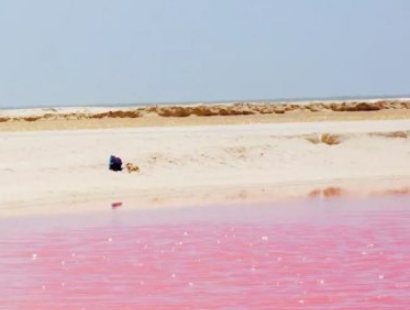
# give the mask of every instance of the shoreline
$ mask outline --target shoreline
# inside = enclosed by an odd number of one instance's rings
[[[259,186],[237,186],[217,187],[201,188],[201,193],[192,194],[193,188],[188,188],[180,191],[170,190],[159,193],[144,192],[139,195],[133,195],[127,192],[117,195],[117,200],[111,196],[98,195],[92,197],[72,199],[62,198],[54,200],[50,199],[38,200],[34,203],[30,202],[14,203],[6,206],[0,216],[0,220],[38,216],[58,216],[82,214],[92,215],[110,212],[116,208],[112,208],[112,202],[121,202],[120,209],[125,211],[165,209],[167,210],[193,208],[206,208],[211,206],[228,207],[239,205],[269,205],[273,206],[309,199],[320,201],[331,199],[356,199],[396,197],[410,197],[410,176],[406,177],[382,177],[319,181],[289,184],[279,184],[267,186],[263,184]],[[60,208],[67,205],[71,206],[69,210]]]

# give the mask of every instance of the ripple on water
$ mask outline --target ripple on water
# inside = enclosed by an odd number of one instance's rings
[[[0,309],[54,310],[77,309],[228,309],[408,309],[410,280],[410,248],[408,244],[410,237],[410,209],[378,208],[357,212],[326,212],[312,207],[311,212],[321,212],[320,220],[311,215],[287,219],[266,212],[263,221],[216,221],[204,219],[185,219],[177,223],[118,224],[107,221],[103,225],[59,228],[34,232],[27,228],[9,235],[5,231],[0,240]]]

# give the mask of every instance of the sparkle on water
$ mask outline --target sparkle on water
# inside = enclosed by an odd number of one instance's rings
[[[405,197],[392,197],[387,199],[354,201],[335,199],[324,201],[314,200],[284,205],[228,207],[128,212],[117,210],[97,216],[72,217],[43,219],[5,220],[0,225],[0,309],[50,310],[95,309],[302,309],[408,309],[410,292],[410,199]]]

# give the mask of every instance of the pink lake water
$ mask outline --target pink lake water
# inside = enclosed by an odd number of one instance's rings
[[[156,210],[127,211],[127,206],[91,215],[4,220],[0,222],[0,309],[50,310],[97,309],[281,309],[410,309],[410,197],[390,197],[377,199],[359,200],[334,199],[326,200],[309,200],[284,204]]]

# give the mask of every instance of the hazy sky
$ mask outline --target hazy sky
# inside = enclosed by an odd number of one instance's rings
[[[212,100],[345,96],[393,94],[410,94],[410,1],[404,0],[204,0],[35,0],[0,0],[0,106],[69,105]]]

